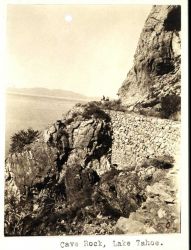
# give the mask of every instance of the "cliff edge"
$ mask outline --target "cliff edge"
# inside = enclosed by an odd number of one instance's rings
[[[180,40],[181,26],[181,6],[158,5],[153,7],[147,19],[141,34],[134,57],[134,64],[118,92],[118,94],[123,104],[127,106],[131,110],[138,110],[144,112],[150,112],[156,116],[161,116],[164,118],[169,118],[180,119],[179,115],[181,98],[180,99],[181,89],[180,83],[181,77],[180,67],[181,61],[181,44]]]
[[[180,210],[178,185],[180,142],[180,121],[173,121],[179,119],[180,105],[180,6],[154,6],[143,29],[135,55],[134,65],[119,91],[120,100],[124,106],[118,101],[110,101],[92,102],[77,105],[61,118],[41,132],[29,143],[20,149],[11,151],[6,159],[5,168],[5,221],[4,232],[6,236],[57,235],[93,235],[141,233],[175,233],[180,232]]]
[[[176,160],[180,138],[179,131],[180,126],[179,122],[157,118],[141,116],[137,114],[126,114],[120,111],[103,110],[99,108],[98,103],[94,102],[83,105],[77,105],[62,118],[40,133],[34,141],[24,147],[22,151],[10,153],[6,160],[5,191],[5,236],[54,235],[63,235],[131,233],[168,233],[179,232],[180,218],[177,180],[178,172],[178,165]]]

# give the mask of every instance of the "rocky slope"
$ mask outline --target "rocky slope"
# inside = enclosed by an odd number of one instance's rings
[[[6,217],[10,221],[6,223],[7,233],[23,235],[46,234],[43,230],[42,233],[37,226],[47,222],[47,212],[52,212],[53,221],[57,221],[58,218],[67,217],[71,219],[76,216],[77,211],[91,204],[91,195],[93,191],[93,187],[99,180],[99,174],[104,173],[104,168],[108,171],[109,150],[111,146],[111,129],[109,116],[100,109],[90,105],[83,106],[79,105],[73,110],[71,110],[63,120],[59,120],[40,135],[35,142],[25,147],[21,153],[16,152],[9,155],[6,161],[6,198],[7,202]],[[15,214],[20,217],[21,231],[17,227],[12,231],[12,227],[19,222],[11,221],[11,209],[15,210],[19,208],[23,211],[15,211]],[[96,167],[96,172],[92,166],[95,159],[100,163]],[[9,207],[10,200],[13,200],[13,207]],[[46,231],[46,228],[41,229]],[[26,228],[24,221],[26,222]]]
[[[119,90],[118,94],[123,103],[131,110],[137,110],[161,116],[167,118],[174,118],[179,119],[176,114],[180,112],[180,96],[181,92],[180,83],[180,66],[181,54],[180,43],[181,21],[181,6],[176,6],[158,5],[153,7],[147,19],[140,37],[134,57],[134,64],[132,68],[129,72],[122,86]]]
[[[156,117],[147,116],[134,114],[135,113],[129,113],[110,111],[109,114],[111,118],[112,124],[113,133],[112,148],[112,155],[111,159],[113,164],[117,164],[121,169],[129,168],[128,169],[134,168],[136,166],[140,166],[145,163],[145,159],[155,158],[159,159],[167,156],[171,156],[174,158],[176,158],[179,151],[180,141],[180,122],[169,119],[163,119]]]
[[[179,231],[179,217],[177,192],[177,186],[172,182],[177,178],[171,178],[175,170],[174,154],[156,158],[146,157],[144,162],[128,166],[128,159],[125,168],[121,163],[120,158],[124,157],[122,152],[117,164],[112,164],[112,154],[117,155],[118,148],[113,147],[114,142],[115,120],[109,115],[110,111],[106,112],[101,110],[94,102],[83,105],[77,105],[65,116],[40,134],[34,142],[24,147],[23,151],[10,154],[6,161],[5,200],[5,235],[50,235],[81,234],[104,234],[141,232],[139,233],[175,232]],[[138,220],[138,226],[127,229],[128,225],[137,224]],[[158,213],[158,218],[153,219]],[[128,132],[132,132],[130,126]]]
[[[179,165],[178,161],[180,138],[180,122],[132,113],[120,106],[120,102],[93,102],[77,105],[59,120],[40,133],[34,142],[25,146],[21,152],[12,152],[6,160],[5,169],[5,236],[45,235],[115,234],[144,233],[172,233],[180,231],[180,209],[178,193],[178,177]],[[179,17],[180,6],[154,6],[145,24],[135,56],[135,65],[128,75],[126,80],[119,91],[120,98],[129,110],[140,111],[165,118],[173,118],[180,109],[180,22]]]

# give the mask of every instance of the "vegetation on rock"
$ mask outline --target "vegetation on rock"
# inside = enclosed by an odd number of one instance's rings
[[[39,132],[38,130],[34,130],[31,128],[30,128],[25,131],[26,130],[21,130],[16,133],[11,137],[10,152],[11,153],[21,153],[24,149],[25,146],[31,144],[36,138],[37,140],[38,134],[39,136]]]
[[[180,26],[179,19],[173,24],[176,15],[180,15],[180,6],[154,6],[146,22],[135,56],[135,64],[119,92],[122,102],[118,100],[110,101],[105,99],[99,102],[90,102],[86,104],[78,104],[63,117],[50,126],[42,134],[32,129],[18,131],[12,138],[10,154],[6,160],[5,193],[5,236],[11,236],[102,234],[125,233],[170,233],[179,231],[180,221],[180,215],[178,209],[177,187],[174,182],[178,171],[174,159],[170,153],[174,151],[175,145],[169,145],[169,150],[167,151],[163,142],[165,135],[168,143],[172,140],[171,134],[176,130],[167,129],[172,125],[173,121],[166,123],[161,119],[150,119],[137,115],[124,117],[124,113],[116,111],[125,111],[132,107],[145,115],[161,116],[169,118],[180,109],[180,56],[179,51],[180,39],[179,34]],[[112,111],[122,116],[122,120],[111,120]],[[117,164],[113,164],[112,158],[114,149],[117,156]],[[150,139],[154,132],[160,135],[152,141]],[[125,161],[120,159],[122,150],[124,150]],[[140,129],[140,124],[146,124],[144,131]],[[148,144],[156,144],[147,148]],[[121,126],[122,121],[127,123]],[[153,32],[158,32],[154,37]],[[117,138],[114,143],[114,136]]]
[[[120,232],[120,218],[123,217],[127,219],[145,204],[152,205],[148,199],[148,188],[160,182],[168,173],[173,167],[173,158],[168,156],[161,158],[148,160],[142,166],[129,169],[119,170],[120,166],[112,165],[111,160],[112,132],[112,128],[109,115],[102,111],[94,104],[91,103],[86,105],[77,105],[73,110],[69,111],[63,119],[58,121],[47,129],[44,134],[41,134],[37,140],[30,144],[30,148],[26,148],[20,153],[14,153],[9,156],[6,163],[8,175],[6,179],[5,200],[5,236],[48,235],[68,235],[91,234],[112,234],[116,232]],[[154,230],[157,230],[157,223],[153,225]],[[167,219],[173,222],[176,217]],[[170,225],[168,232],[174,230]]]

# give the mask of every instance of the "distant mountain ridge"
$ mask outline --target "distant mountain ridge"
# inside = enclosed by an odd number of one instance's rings
[[[40,88],[16,88],[10,87],[12,88],[7,88],[6,91],[8,93],[22,94],[26,95],[41,96],[46,96],[62,98],[80,99],[87,100],[91,99],[91,97],[88,97],[84,95],[70,91],[58,89],[54,89]]]

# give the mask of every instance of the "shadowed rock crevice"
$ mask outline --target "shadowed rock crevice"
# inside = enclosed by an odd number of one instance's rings
[[[175,6],[168,14],[167,18],[164,22],[164,27],[166,31],[180,31],[181,29],[181,6]]]

